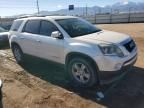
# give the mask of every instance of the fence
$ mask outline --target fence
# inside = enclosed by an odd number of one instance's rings
[[[89,21],[94,24],[105,24],[110,23],[108,24],[113,23],[129,23],[140,22],[144,22],[144,13],[124,13],[122,14],[102,14],[104,15],[97,14],[93,16],[80,16],[83,18]],[[2,25],[6,26],[11,25],[14,19],[15,18],[0,18],[0,25]]]
[[[89,21],[90,21],[90,22],[95,24],[96,23],[100,24],[104,23],[102,24],[107,23],[129,23],[140,22],[144,22],[144,13],[125,13],[121,14],[107,14],[101,15],[97,14],[94,16],[86,16],[88,17],[84,16],[86,17],[80,16],[83,18]]]

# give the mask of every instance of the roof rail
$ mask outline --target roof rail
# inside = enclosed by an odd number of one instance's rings
[[[18,19],[31,17],[45,17],[49,15],[26,15],[18,17]]]
[[[53,16],[57,15],[55,16],[66,16],[64,15],[60,15],[57,14],[53,15],[26,15],[18,17],[18,19],[31,17],[44,17]]]

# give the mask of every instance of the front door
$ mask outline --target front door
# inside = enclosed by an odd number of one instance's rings
[[[38,52],[39,50],[39,55],[43,58],[57,62],[61,63],[64,55],[64,39],[58,39],[51,37],[51,33],[55,31],[59,31],[57,27],[52,23],[48,21],[43,20],[40,25],[42,26],[40,26],[39,45],[37,46]]]

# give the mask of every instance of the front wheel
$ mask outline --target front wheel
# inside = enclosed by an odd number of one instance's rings
[[[97,75],[96,71],[97,71],[94,67],[89,60],[85,60],[84,58],[73,58],[68,64],[68,65],[67,69],[69,73],[72,80],[72,83],[77,86],[82,87],[90,87],[97,83]]]

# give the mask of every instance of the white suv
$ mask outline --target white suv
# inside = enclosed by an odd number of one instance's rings
[[[131,37],[127,35],[115,32],[110,31],[102,30],[98,28],[86,21],[80,18],[69,16],[47,16],[45,17],[35,17],[23,18],[15,20],[11,28],[9,38],[10,45],[16,60],[18,63],[22,63],[25,59],[24,58],[24,54],[26,54],[56,62],[64,65],[69,73],[73,81],[76,85],[81,86],[87,87],[92,86],[97,83],[106,83],[115,79],[123,74],[127,68],[131,67],[136,61],[137,57],[137,48],[135,43]]]

